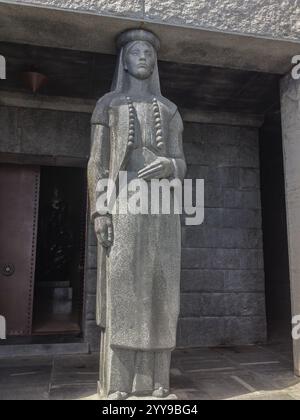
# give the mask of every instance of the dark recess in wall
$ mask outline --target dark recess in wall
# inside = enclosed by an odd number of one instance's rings
[[[285,194],[284,171],[283,160],[282,137],[280,113],[276,112],[266,116],[265,122],[260,131],[261,186],[262,194],[262,210],[264,253],[267,315],[268,337],[270,341],[285,339],[289,337],[291,328],[291,307],[288,251]]]

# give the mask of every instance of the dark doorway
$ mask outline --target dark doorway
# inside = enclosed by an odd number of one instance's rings
[[[281,117],[280,112],[275,112],[266,116],[265,122],[260,132],[261,170],[262,204],[264,243],[265,280],[266,284],[266,299],[268,334],[268,338],[270,342],[284,342],[286,343],[291,341],[291,304],[289,270],[285,194],[281,122]]]
[[[27,336],[31,334],[34,275],[36,248],[36,224],[38,208],[39,182],[39,166],[28,166],[1,164],[0,169],[0,315],[5,317],[7,324],[7,336]]]
[[[52,167],[41,167],[40,178],[39,218],[38,227],[37,251],[33,316],[33,335],[79,333],[81,329],[82,306],[83,302],[84,256],[85,221],[86,207],[86,185],[85,170],[76,168]]]

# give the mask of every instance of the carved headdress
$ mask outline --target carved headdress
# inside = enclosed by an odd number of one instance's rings
[[[157,36],[154,34],[152,32],[140,29],[131,29],[133,30],[128,30],[122,33],[117,37],[116,42],[117,48],[119,52],[118,58],[118,62],[116,67],[116,71],[114,77],[111,90],[117,93],[125,92],[126,87],[126,83],[127,73],[124,66],[124,58],[131,47],[137,42],[141,41],[149,43],[153,48],[156,54],[160,47],[160,42]],[[161,95],[159,76],[157,63],[156,59],[154,70],[151,76],[150,90],[153,95],[157,96]]]
[[[128,30],[118,35],[116,42],[118,50],[122,48],[127,44],[131,42],[140,41],[144,41],[150,43],[155,49],[157,52],[160,48],[160,42],[157,36],[154,34],[152,32],[140,29],[131,29],[133,30]]]

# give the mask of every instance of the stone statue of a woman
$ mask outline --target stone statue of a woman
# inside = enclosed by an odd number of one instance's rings
[[[88,178],[91,214],[98,240],[97,322],[102,329],[99,392],[101,398],[124,399],[134,396],[165,398],[169,396],[169,377],[171,353],[176,343],[176,331],[179,309],[180,281],[181,235],[179,214],[111,214],[99,206],[97,184],[106,177],[116,182],[121,171],[127,171],[128,182],[134,179],[143,179],[149,183],[152,179],[184,179],[186,166],[182,148],[182,138],[183,124],[176,106],[161,95],[157,62],[159,40],[155,35],[145,30],[129,30],[118,37],[117,44],[119,51],[117,68],[111,92],[99,99],[92,117],[92,146],[88,169]]]

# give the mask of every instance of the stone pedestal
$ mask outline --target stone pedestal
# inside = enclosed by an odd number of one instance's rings
[[[282,123],[285,178],[286,198],[288,231],[290,274],[292,310],[292,317],[300,315],[300,81],[293,80],[290,76],[286,76],[281,83],[281,101]],[[294,351],[294,366],[296,375],[300,376],[300,339],[293,341]]]

